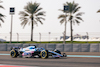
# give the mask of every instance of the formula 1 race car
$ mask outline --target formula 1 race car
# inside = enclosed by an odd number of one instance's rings
[[[10,53],[11,57],[14,58],[19,56],[20,57],[24,57],[28,58],[29,57],[36,57],[36,56],[40,58],[44,58],[43,59],[50,57],[48,56],[51,56],[55,58],[66,57],[66,54],[64,52],[62,56],[60,51],[55,49],[54,51],[46,50],[43,48],[36,48],[35,44],[34,46],[29,46],[25,48],[16,47],[12,47]]]

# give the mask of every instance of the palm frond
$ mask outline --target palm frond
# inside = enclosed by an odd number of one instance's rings
[[[32,12],[35,13],[39,7],[40,4],[35,2],[34,5],[31,7],[31,9],[33,8]],[[34,7],[34,8],[33,7]]]
[[[3,8],[4,10],[4,7],[0,5],[0,8]],[[0,1],[1,4],[3,1]]]
[[[18,18],[22,20],[20,21],[28,20],[28,18],[24,17],[22,17]]]
[[[38,18],[35,19],[42,24],[44,23]]]
[[[73,1],[72,5],[73,4],[72,10],[74,11],[78,6],[78,4]]]
[[[66,2],[66,6],[67,4],[69,7],[68,13],[73,13],[73,14],[77,12],[77,10],[78,12],[81,7],[78,7],[78,4],[73,1],[72,3],[70,2]]]
[[[45,12],[40,12],[35,15],[36,16],[45,16]]]
[[[29,16],[28,13],[24,12],[25,11],[20,11],[19,15],[24,16],[22,17]]]
[[[0,19],[4,24],[4,22],[3,18],[6,16],[0,13]],[[4,7],[0,5],[0,8],[3,8],[4,10]],[[0,1],[1,4],[3,2],[1,1]],[[0,25],[1,27],[1,22]]]
[[[82,7],[78,7],[72,12],[75,13],[78,11],[80,11],[78,10]]]
[[[97,12],[98,14],[100,12],[100,8]]]
[[[73,13],[77,13],[75,12],[80,11],[78,10],[82,7],[77,6],[80,4],[74,2],[73,0],[73,3],[70,3],[73,5],[72,10]]]
[[[80,17],[75,17],[78,19],[82,21],[84,20]]]
[[[0,17],[4,17],[6,16],[0,13]]]
[[[36,9],[35,13],[36,13],[41,10],[43,9],[41,8],[37,8],[39,9]]]
[[[45,18],[41,17],[36,17],[39,19],[45,20]]]
[[[4,23],[4,21],[0,16],[0,20]]]
[[[77,13],[75,16],[83,16],[81,15],[85,13],[82,12]]]
[[[0,22],[0,26],[1,28],[1,24]]]
[[[1,3],[3,2],[0,0],[0,4]]]
[[[68,16],[66,15],[62,14],[60,15],[59,15],[58,19],[62,18],[66,18]]]
[[[3,8],[4,10],[4,7],[0,5],[0,8]]]
[[[75,22],[79,25],[80,22],[79,21],[75,19]]]
[[[60,20],[61,25],[63,22],[64,24],[65,19],[64,18]]]
[[[31,14],[34,14],[37,9],[38,8],[40,4],[35,2],[34,4],[31,2],[30,1],[27,5],[27,6],[24,7],[25,11]]]
[[[22,16],[18,19],[21,19],[22,23],[21,24],[23,27],[23,29],[28,22],[28,20],[27,16],[29,16],[26,12],[22,11],[20,11],[19,15],[20,15]]]
[[[28,22],[28,18],[22,17],[20,17],[21,21],[22,21],[21,25],[25,26]]]
[[[23,27],[24,28],[28,22],[28,20],[23,20],[23,22],[21,24]]]

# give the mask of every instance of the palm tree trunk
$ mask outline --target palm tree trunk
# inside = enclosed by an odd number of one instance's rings
[[[72,21],[71,19],[70,23],[71,35],[71,43],[73,40],[73,35],[72,37],[73,33],[72,25]]]
[[[31,41],[33,41],[33,27],[34,29],[33,25],[34,27],[33,21],[33,17],[31,18],[32,22],[31,31]]]

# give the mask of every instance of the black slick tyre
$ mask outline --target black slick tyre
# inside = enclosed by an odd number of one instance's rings
[[[63,57],[67,57],[66,53],[63,53]]]
[[[13,58],[17,57],[18,56],[18,52],[15,50],[11,50],[10,52],[10,56]]]

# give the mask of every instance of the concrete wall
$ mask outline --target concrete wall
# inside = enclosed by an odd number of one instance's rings
[[[46,49],[46,44],[42,44],[37,46],[40,48],[41,47],[45,49]]]
[[[0,44],[0,51],[7,51],[7,44]]]
[[[99,53],[100,51],[100,43],[99,45]]]
[[[90,47],[90,52],[99,52],[99,44],[91,44]]]
[[[73,52],[81,52],[81,44],[73,44]]]
[[[90,44],[81,44],[81,52],[90,52]]]
[[[64,52],[64,44],[56,44],[56,49],[62,51],[60,52]]]
[[[16,45],[13,44],[7,44],[7,51],[10,51],[12,49],[10,48]]]
[[[36,45],[38,47],[43,47],[43,48],[48,50],[52,50],[56,49],[61,51],[62,52],[100,52],[100,44],[20,44],[22,43],[18,44],[12,44],[8,43],[10,44],[1,43],[0,46],[0,51],[10,51],[11,47],[13,46],[26,47]]]
[[[56,44],[46,44],[46,49],[48,50],[52,50],[56,49]]]
[[[71,44],[65,44],[64,47],[64,52],[72,52],[73,51],[72,47],[73,49],[73,45]]]

